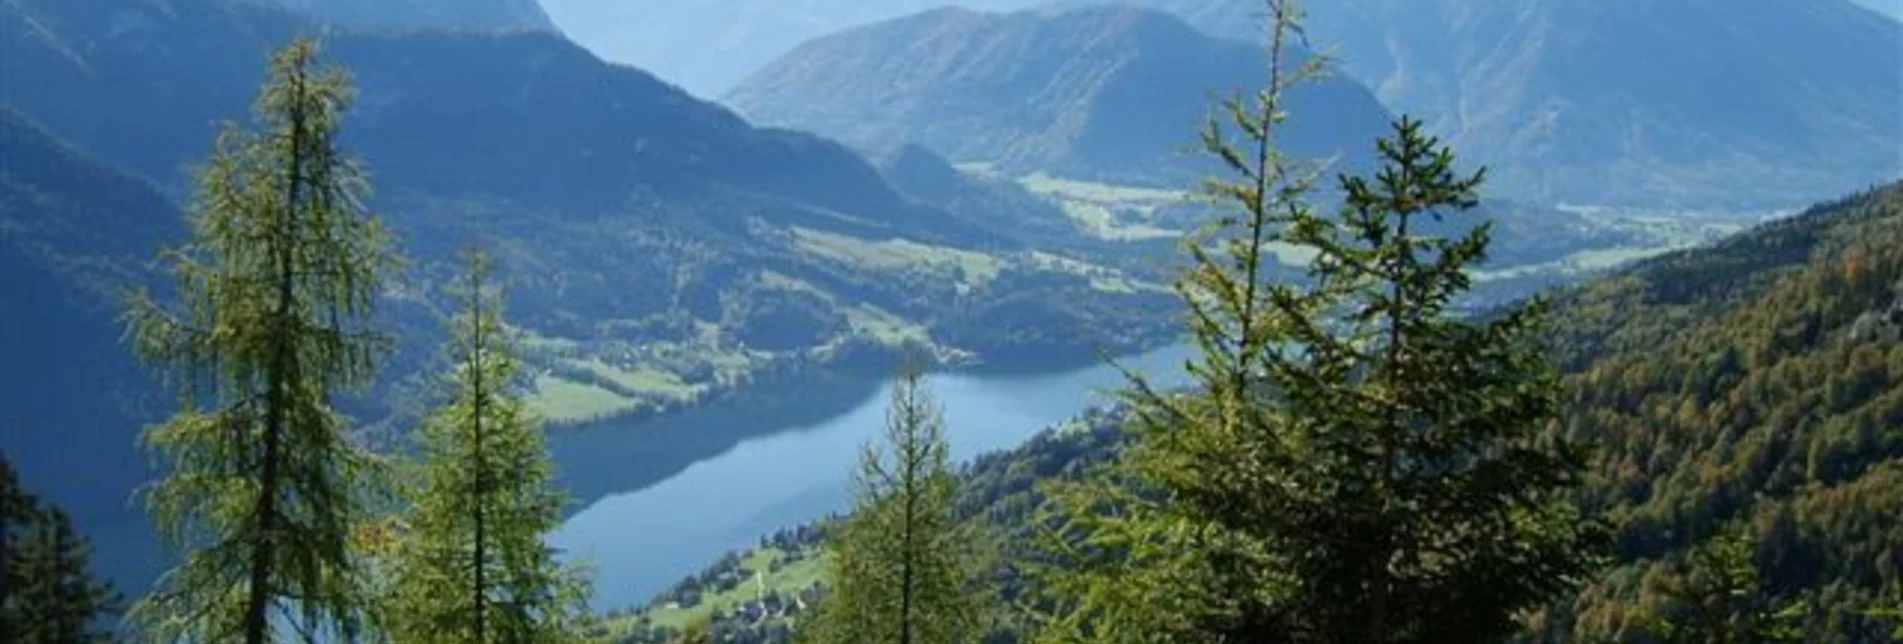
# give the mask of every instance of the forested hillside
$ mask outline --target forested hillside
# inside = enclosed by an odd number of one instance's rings
[[[1653,607],[1673,576],[1669,560],[1734,520],[1747,523],[1758,542],[1755,554],[1768,595],[1802,602],[1816,625],[1854,641],[1857,612],[1883,590],[1903,587],[1903,397],[1903,185],[1893,184],[1774,223],[1706,249],[1657,258],[1617,277],[1591,283],[1557,299],[1564,316],[1559,341],[1571,405],[1559,431],[1599,448],[1590,506],[1615,523],[1622,567],[1604,576],[1573,607],[1584,633],[1630,633],[1634,614]]]

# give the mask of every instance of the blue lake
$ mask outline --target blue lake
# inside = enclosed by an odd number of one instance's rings
[[[863,446],[881,434],[890,384],[859,390],[840,412],[812,422],[775,420],[775,414],[678,421],[667,430],[638,426],[597,428],[555,438],[553,448],[562,467],[579,477],[583,505],[550,540],[570,556],[594,569],[596,610],[640,605],[688,574],[697,572],[726,552],[755,544],[762,535],[846,509],[850,503],[849,478]],[[1049,426],[1073,416],[1092,405],[1106,402],[1127,379],[1113,366],[1097,365],[1048,375],[1012,376],[939,374],[925,380],[943,410],[954,458],[962,461],[985,452],[1013,447]],[[748,438],[682,465],[655,463],[678,456],[657,451],[669,435],[720,433],[750,422]],[[1180,344],[1118,361],[1169,386],[1184,381],[1181,366],[1192,350]],[[612,489],[616,480],[637,481],[627,489]]]

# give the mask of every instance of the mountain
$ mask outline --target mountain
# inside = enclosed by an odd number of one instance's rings
[[[1593,0],[1333,0],[1308,3],[1310,42],[1339,54],[1346,74],[1370,86],[1390,109],[1423,117],[1466,156],[1493,166],[1497,195],[1521,200],[1696,209],[1794,207],[1903,175],[1903,158],[1895,147],[1864,143],[1903,140],[1903,24],[1845,0],[1651,0],[1610,3]],[[822,0],[779,1],[751,0],[545,0],[551,15],[564,30],[605,57],[639,64],[704,96],[718,96],[806,40],[948,3],[986,10],[1013,10],[1045,5],[1049,0],[982,0],[973,2]],[[1259,41],[1261,0],[1117,0],[1167,11],[1217,37]],[[1056,0],[1059,6],[1112,4],[1109,0]]]
[[[0,281],[0,307],[9,312],[0,323],[0,355],[6,356],[7,384],[0,396],[0,445],[30,485],[73,514],[78,529],[100,543],[94,566],[122,580],[144,578],[156,573],[149,521],[130,509],[132,488],[148,478],[144,459],[131,437],[138,427],[171,399],[155,396],[151,381],[120,341],[117,307],[124,287],[147,280],[143,261],[157,245],[173,240],[181,228],[177,211],[150,184],[97,164],[13,110],[0,106]]]
[[[645,68],[703,98],[720,97],[750,73],[809,38],[860,25],[953,4],[978,9],[1013,9],[1027,6],[1024,0],[879,0],[699,0],[688,2],[673,0],[542,0],[543,6],[562,31],[603,58]]]
[[[556,27],[536,0],[256,0],[262,2],[273,2],[286,8],[320,18],[347,28],[389,30],[440,29],[485,31],[518,30],[554,31]]]
[[[1714,0],[1657,0],[1611,3],[1588,0],[1343,0],[1309,3],[1309,38],[1319,46],[1334,46],[1346,73],[1369,84],[1390,108],[1420,116],[1464,153],[1493,167],[1496,188],[1505,196],[1539,201],[1698,208],[1794,206],[1903,176],[1903,150],[1869,141],[1903,141],[1903,24],[1842,0],[1771,0],[1743,3]],[[1259,38],[1258,0],[1135,0],[1180,16],[1212,34],[1234,38]],[[1062,0],[1066,4],[1094,4],[1097,0]]]
[[[723,99],[755,121],[813,131],[864,149],[880,151],[913,142],[959,162],[986,162],[1011,175],[1042,171],[1129,184],[1184,185],[1215,169],[1195,147],[1198,129],[1216,101],[1266,83],[1268,60],[1255,45],[1211,39],[1167,14],[1122,6],[1053,12],[980,13],[956,8],[933,10],[808,41],[751,76]],[[1279,141],[1290,153],[1307,159],[1343,155],[1349,168],[1371,155],[1373,139],[1384,133],[1389,116],[1369,91],[1347,80],[1327,79],[1293,91],[1287,111],[1300,116]]]
[[[523,328],[534,406],[558,428],[592,424],[624,428],[654,416],[795,380],[810,382],[886,371],[901,352],[916,350],[945,363],[1016,367],[1088,360],[1100,349],[1125,350],[1161,340],[1165,321],[1153,304],[1164,295],[1107,280],[1121,274],[1061,248],[1032,250],[1009,233],[901,193],[875,167],[846,148],[809,134],[758,127],[638,70],[607,64],[553,33],[330,33],[324,51],[349,68],[360,91],[342,127],[343,146],[367,163],[376,192],[372,202],[412,261],[387,290],[379,316],[399,341],[376,389],[347,407],[373,438],[388,440],[405,431],[431,390],[457,250],[474,241],[493,247],[509,280],[511,321]],[[292,35],[325,29],[283,9],[227,0],[18,0],[1,4],[0,101],[68,144],[52,147],[115,169],[112,176],[145,186],[136,198],[111,201],[116,190],[79,185],[65,191],[89,220],[33,238],[34,253],[11,255],[0,276],[0,300],[29,303],[72,291],[65,266],[143,266],[178,232],[192,164],[204,158],[222,122],[242,119],[264,74],[267,52]],[[84,392],[127,362],[112,296],[54,310],[21,350],[72,376],[46,382]],[[43,428],[13,437],[45,469],[55,451],[78,445],[132,446],[139,422],[45,416]],[[147,524],[125,501],[145,462],[115,458],[98,463],[116,473],[60,483],[95,488],[68,508]],[[72,398],[12,387],[0,391],[0,409],[39,404],[90,409]],[[161,415],[171,401],[146,385],[126,394]],[[130,274],[117,270],[93,280],[109,295],[126,286]],[[104,557],[121,557],[141,544],[100,539]],[[8,168],[33,156],[7,151],[0,160]],[[14,217],[34,231],[37,209]],[[111,237],[78,234],[109,225]],[[57,362],[67,346],[82,360]],[[58,444],[85,431],[86,443]]]
[[[1617,536],[1617,558],[1574,597],[1531,617],[1542,635],[1525,641],[1656,642],[1639,631],[1642,615],[1661,608],[1688,549],[1734,520],[1753,533],[1763,589],[1783,600],[1805,600],[1797,626],[1818,641],[1882,642],[1896,623],[1861,615],[1884,592],[1903,592],[1903,523],[1896,519],[1903,502],[1903,182],[1820,205],[1707,246],[1650,259],[1623,271],[1554,293],[1554,358],[1563,373],[1562,416],[1552,429],[1597,448],[1585,493],[1587,509],[1610,521]],[[662,642],[691,617],[711,615],[729,642],[769,642],[787,615],[812,608],[790,597],[808,598],[827,521],[765,537],[760,548],[715,562],[706,572],[689,577],[645,609],[616,617],[606,628],[628,644]],[[981,527],[1002,563],[989,577],[1012,598],[1021,572],[1007,563],[1030,541],[1046,481],[1086,475],[1128,443],[1123,410],[1092,410],[1016,448],[978,458],[961,472],[957,514]],[[994,641],[1023,641],[1006,618]]]

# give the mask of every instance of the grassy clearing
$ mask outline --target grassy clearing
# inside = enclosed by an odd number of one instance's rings
[[[829,302],[836,302],[835,296],[813,284],[804,280],[769,270],[761,272],[759,278],[762,286],[769,289],[791,292],[809,294]]]
[[[702,388],[686,383],[673,373],[645,366],[636,367],[631,370],[617,367],[606,363],[597,358],[566,361],[572,366],[592,372],[630,391],[659,398],[685,400],[696,394]]]
[[[1043,195],[1097,202],[1115,202],[1122,203],[1180,201],[1188,195],[1180,191],[1122,186],[1059,178],[1039,172],[1019,179],[1019,183],[1034,193]]]
[[[524,350],[533,353],[566,353],[580,350],[580,343],[572,339],[548,336],[542,335],[531,329],[520,327],[510,327],[517,333]]]
[[[546,420],[559,423],[589,420],[634,410],[640,402],[599,387],[543,374],[535,377],[535,392],[527,400],[528,406]]]
[[[1122,271],[1117,269],[1042,251],[1033,251],[1028,254],[1027,265],[1042,270],[1068,273],[1088,278],[1093,289],[1104,292],[1128,294],[1145,291],[1160,292],[1172,292],[1167,286],[1132,278]]]
[[[930,333],[924,326],[906,319],[876,306],[861,303],[844,311],[849,324],[856,333],[870,337],[885,345],[896,346],[912,343],[927,345],[931,343]]]
[[[997,257],[974,251],[924,244],[902,239],[876,241],[796,227],[792,229],[795,246],[806,252],[833,260],[875,270],[900,270],[918,268],[943,271],[957,270],[962,272],[964,282],[972,287],[981,286],[996,278],[1005,266]]]
[[[706,618],[715,611],[728,612],[746,602],[754,601],[764,592],[776,592],[788,596],[816,584],[824,574],[823,556],[810,556],[786,564],[787,553],[777,548],[764,548],[747,553],[741,567],[749,572],[750,579],[726,591],[706,596],[695,606],[683,608],[672,603],[647,609],[633,615],[616,620],[610,631],[626,634],[643,616],[656,626],[680,628],[696,620]],[[776,561],[784,564],[777,571],[771,568]]]
[[[1097,238],[1114,241],[1140,241],[1178,237],[1182,232],[1154,226],[1144,222],[1124,222],[1108,207],[1100,203],[1074,200],[1061,201],[1061,209],[1086,232]]]

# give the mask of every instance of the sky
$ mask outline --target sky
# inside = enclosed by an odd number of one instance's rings
[[[1903,0],[1853,0],[1858,3],[1887,14],[1900,20],[1903,20]]]

